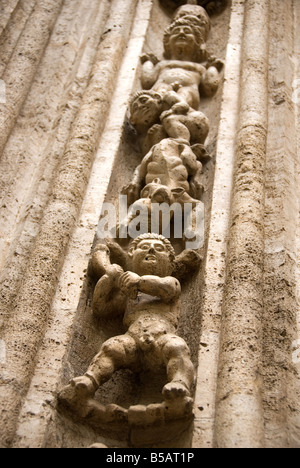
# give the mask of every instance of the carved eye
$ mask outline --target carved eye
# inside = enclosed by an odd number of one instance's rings
[[[146,104],[148,102],[149,98],[145,96],[146,97],[141,97],[139,100],[141,104]]]
[[[144,244],[141,246],[140,247],[141,250],[145,250],[145,251],[149,249],[150,248],[150,244]]]
[[[165,249],[163,245],[159,244],[155,244],[155,250],[159,252],[163,252]]]

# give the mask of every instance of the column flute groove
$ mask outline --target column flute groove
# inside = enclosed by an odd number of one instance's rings
[[[4,72],[2,78],[6,85],[6,104],[0,104],[0,126],[1,130],[0,139],[0,158],[20,111],[29,91],[38,66],[43,55],[51,33],[63,4],[63,0],[44,0],[36,5],[13,52]]]

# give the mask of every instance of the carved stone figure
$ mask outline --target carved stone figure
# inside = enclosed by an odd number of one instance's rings
[[[167,92],[163,98],[157,93],[151,90],[138,92],[133,98],[130,108],[131,113],[130,117],[130,121],[142,138],[141,146],[144,154],[150,150],[156,144],[168,137],[184,140],[188,144],[204,144],[209,131],[209,120],[202,112],[194,110],[187,104],[182,101],[174,91]]]
[[[145,185],[153,183],[156,179],[160,179],[162,185],[167,187],[171,190],[180,188],[193,197],[195,192],[201,190],[198,177],[200,177],[202,169],[202,164],[197,158],[194,151],[185,143],[171,138],[163,140],[152,148],[135,171],[132,182],[124,188],[123,193],[128,196],[128,204],[130,205],[140,198],[140,194]],[[204,152],[200,151],[204,148],[200,148],[199,160]]]
[[[199,88],[202,95],[211,96],[216,92],[220,82],[220,73],[223,67],[223,62],[212,57],[209,57],[206,50],[206,42],[210,26],[210,21],[208,16],[203,8],[195,6],[189,6],[193,8],[193,15],[190,10],[187,12],[184,7],[178,11],[175,19],[165,33],[164,39],[165,57],[166,59],[160,62],[152,55],[145,55],[142,57],[143,65],[142,86],[146,89],[151,89],[164,97],[166,93],[173,91],[178,95],[178,99],[189,105],[193,109],[198,110],[200,103]]]
[[[99,387],[111,378],[115,371],[121,368],[128,368],[135,372],[140,372],[146,368],[155,372],[161,367],[165,367],[168,381],[162,390],[164,402],[158,406],[162,412],[168,412],[168,418],[181,417],[191,414],[191,395],[194,379],[194,367],[190,359],[190,352],[184,340],[176,335],[180,305],[181,286],[179,280],[170,275],[176,270],[175,252],[170,242],[162,236],[149,233],[132,241],[128,255],[131,265],[131,270],[125,272],[119,265],[110,263],[110,250],[104,246],[96,254],[93,266],[97,272],[105,273],[98,282],[95,289],[93,301],[93,310],[96,315],[102,317],[110,317],[122,314],[124,324],[127,329],[126,334],[109,339],[103,344],[99,353],[92,362],[85,375],[74,379],[60,394],[60,401],[68,405],[84,414]],[[199,263],[199,257],[194,251],[189,259],[191,268]]]
[[[185,140],[192,145],[195,144],[204,144],[209,131],[209,120],[202,112],[196,111],[185,103],[180,100],[177,93],[170,91],[164,95],[163,101],[168,104],[169,109],[164,111],[160,116],[160,119],[169,137]]]
[[[95,316],[106,320],[122,317],[125,333],[111,338],[104,342],[98,354],[94,357],[85,374],[73,379],[59,394],[59,402],[96,427],[110,424],[121,427],[126,423],[132,433],[134,427],[160,426],[159,438],[165,429],[177,434],[178,428],[182,429],[182,421],[191,421],[193,400],[192,396],[195,372],[187,343],[176,334],[180,310],[181,280],[199,267],[201,260],[199,254],[193,250],[186,250],[176,257],[174,248],[169,240],[163,236],[162,216],[159,220],[159,233],[152,232],[151,216],[154,204],[163,205],[169,213],[169,222],[175,224],[174,211],[170,212],[170,207],[177,202],[181,215],[186,215],[184,207],[189,204],[193,213],[197,215],[203,188],[201,183],[203,166],[210,158],[204,146],[209,130],[209,120],[199,109],[201,95],[212,96],[219,87],[223,63],[207,53],[206,44],[211,25],[206,11],[192,1],[176,10],[171,26],[165,30],[164,39],[165,58],[160,62],[152,53],[142,56],[142,85],[144,89],[135,94],[130,105],[130,122],[135,128],[140,139],[143,156],[141,163],[135,170],[131,183],[121,191],[127,198],[129,209],[126,219],[120,220],[117,233],[118,242],[108,239],[107,244],[98,246],[91,260],[89,270],[96,280],[92,308]],[[161,402],[124,408],[115,404],[103,405],[97,399],[96,393],[119,369],[129,369],[138,375],[144,371],[157,373],[165,369],[166,381],[161,386]],[[130,243],[128,252],[121,248],[120,228],[127,227],[137,216],[138,210],[145,212],[147,233],[139,236]],[[193,217],[191,226],[182,233],[182,240],[197,238],[197,217]],[[124,242],[128,245],[127,228]],[[154,432],[149,439],[157,440]]]
[[[121,232],[131,234],[127,229],[133,220],[138,217],[140,225],[146,228],[148,233],[153,227],[154,222],[158,233],[163,234],[166,232],[173,232],[172,227],[173,218],[181,227],[180,233],[176,230],[177,236],[185,241],[186,237],[183,231],[184,223],[184,218],[187,214],[187,205],[191,211],[191,222],[188,230],[185,225],[185,232],[194,237],[197,233],[197,214],[196,210],[197,206],[200,202],[189,195],[183,188],[179,187],[171,189],[161,183],[160,179],[155,179],[154,181],[146,185],[141,192],[141,198],[136,201],[131,205],[126,218],[121,221],[118,227],[117,236],[124,239],[125,235],[120,235]]]

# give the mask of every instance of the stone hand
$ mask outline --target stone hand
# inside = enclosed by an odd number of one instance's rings
[[[207,68],[211,67],[215,67],[219,73],[221,72],[224,66],[224,62],[220,59],[218,59],[214,56],[211,56],[207,64]]]
[[[186,113],[190,110],[190,106],[187,103],[183,102],[179,102],[175,104],[174,104],[172,108],[173,113],[176,114],[188,114]]]
[[[116,280],[124,273],[124,271],[122,267],[116,264],[113,264],[109,266],[106,271],[107,274],[111,279],[115,281]]]
[[[157,57],[154,54],[150,53],[148,54],[143,54],[140,58],[142,64],[143,64],[148,61],[152,62],[155,66],[159,61]]]
[[[134,203],[140,196],[140,193],[141,189],[140,185],[134,183],[130,183],[130,184],[126,186],[123,188],[122,193],[123,195],[127,195],[128,199],[128,205],[130,205]]]
[[[136,274],[132,272],[125,272],[121,277],[119,282],[119,286],[122,292],[126,295],[132,299],[136,299],[138,293],[138,289],[141,278]]]

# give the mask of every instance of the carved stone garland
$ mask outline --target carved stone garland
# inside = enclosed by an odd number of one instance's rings
[[[117,430],[126,427],[130,431],[143,427],[144,435],[147,428],[152,434],[148,442],[154,443],[181,432],[190,422],[193,415],[193,389],[195,373],[187,343],[176,334],[180,308],[181,280],[199,267],[201,260],[200,255],[194,250],[184,250],[177,257],[171,242],[159,233],[154,233],[150,230],[131,241],[127,250],[121,247],[121,240],[117,238],[97,247],[90,264],[90,271],[98,281],[93,295],[93,313],[99,317],[111,317],[122,316],[127,331],[124,335],[113,337],[104,343],[90,365],[85,375],[73,379],[59,394],[60,406],[67,408],[94,427],[101,428],[108,426]],[[128,204],[136,207],[129,209],[128,217],[119,223],[118,232],[129,225],[136,215],[137,206],[146,206],[150,224],[152,203],[166,203],[170,206],[175,202],[182,207],[189,203],[195,211],[200,201],[203,189],[201,179],[203,165],[210,159],[204,144],[209,131],[209,120],[199,109],[201,95],[212,97],[219,86],[223,62],[209,55],[206,49],[206,43],[210,27],[210,20],[205,10],[198,5],[184,5],[177,10],[171,24],[164,33],[165,58],[161,61],[149,54],[142,56],[142,90],[133,97],[130,107],[131,114],[130,121],[137,131],[143,158],[130,184],[124,188],[122,193],[128,197]],[[137,373],[146,368],[153,372],[162,367],[166,368],[167,382],[162,389],[162,403],[145,406],[132,406],[128,409],[115,405],[103,406],[93,398],[96,392],[118,369],[127,368]],[[118,259],[118,264],[111,264],[111,255]]]

